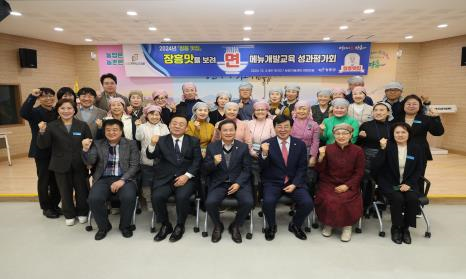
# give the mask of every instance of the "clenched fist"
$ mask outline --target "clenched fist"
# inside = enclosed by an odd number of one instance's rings
[[[142,124],[142,120],[141,119],[137,119],[135,122],[135,125],[138,126]]]
[[[130,114],[133,112],[133,107],[132,106],[128,106],[127,109],[127,113]]]
[[[367,136],[366,132],[364,131],[360,131],[359,136],[363,138],[366,138]]]
[[[96,119],[95,124],[96,122],[96,124],[99,129],[102,128],[102,123],[103,125],[102,119]]]
[[[380,144],[381,149],[385,149],[387,144],[387,139],[385,138],[381,138],[379,142]]]
[[[151,141],[151,145],[155,145],[157,144],[159,140],[159,136],[158,135],[154,135],[153,137],[152,135]]]
[[[263,156],[267,156],[269,151],[270,144],[268,143],[262,143],[261,146],[262,154]]]
[[[320,124],[319,126],[322,132],[323,131],[324,131],[326,127],[325,124],[321,123],[323,124]]]
[[[222,155],[220,154],[218,154],[214,156],[214,161],[215,165],[216,165],[220,164],[222,160]]]
[[[31,95],[37,97],[39,96],[41,92],[40,89],[36,89],[38,88],[34,89],[33,88]]]
[[[42,121],[38,124],[39,130],[40,133],[44,133],[46,131],[47,123],[43,121]]]
[[[92,143],[92,139],[88,138],[84,139],[82,141],[83,152],[84,150],[85,152],[89,151],[90,147]]]
[[[195,120],[197,121],[194,121],[194,125],[197,130],[200,130],[200,125],[201,125],[199,121]]]

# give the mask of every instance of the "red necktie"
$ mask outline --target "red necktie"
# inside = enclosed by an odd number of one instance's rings
[[[281,148],[282,156],[286,167],[287,164],[288,152],[286,145],[287,143],[286,141],[282,141],[281,146]],[[285,185],[288,181],[288,178],[289,177],[285,176],[285,183],[284,181]]]

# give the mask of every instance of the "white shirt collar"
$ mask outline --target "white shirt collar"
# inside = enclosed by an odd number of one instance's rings
[[[290,143],[290,139],[291,141],[290,136],[285,140],[287,145],[291,144]],[[277,140],[279,144],[280,145],[281,145],[283,140],[281,139],[277,136]]]
[[[183,134],[181,137],[177,138],[176,139],[173,135],[171,136],[174,143],[175,143],[178,138],[179,140],[179,142],[182,143],[184,136]]]

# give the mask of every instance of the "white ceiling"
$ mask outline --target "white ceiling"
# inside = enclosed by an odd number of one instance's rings
[[[451,37],[466,34],[466,0],[300,0],[142,0],[134,1],[88,0],[84,1],[60,0],[8,0],[13,10],[23,13],[20,17],[9,16],[0,23],[0,33],[4,33],[76,45],[94,44],[159,43],[167,36],[174,42],[199,42],[242,41],[243,37],[248,37],[253,41],[319,41],[328,36],[334,41],[409,42],[421,42]],[[138,16],[132,17],[125,14],[129,9],[138,12]],[[376,13],[365,15],[363,9],[374,8]],[[247,16],[242,13],[249,9],[255,10],[255,15]],[[442,29],[436,28],[441,23],[447,23],[449,27]],[[64,28],[64,32],[56,32],[52,29],[57,26]],[[339,30],[339,25],[349,25],[347,30]],[[155,26],[158,30],[154,32],[148,30],[148,26]],[[244,31],[243,26],[252,26],[252,31]],[[404,40],[405,35],[414,35],[412,40]],[[85,37],[93,38],[94,42],[84,42]]]

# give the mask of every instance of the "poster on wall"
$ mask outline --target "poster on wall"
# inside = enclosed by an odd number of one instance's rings
[[[242,44],[157,44],[123,45],[123,63],[127,77],[172,77],[195,76],[334,76],[367,75],[368,71],[371,43],[336,43],[264,43]]]

